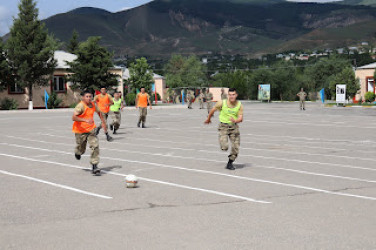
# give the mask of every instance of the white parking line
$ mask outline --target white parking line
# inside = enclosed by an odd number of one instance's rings
[[[351,197],[363,199],[368,200],[375,200],[376,202],[376,197],[372,197],[357,195],[350,194],[348,193],[338,192],[305,186],[287,183],[277,182],[267,180],[238,176],[211,171],[203,170],[193,169],[182,167],[149,162],[142,161],[128,160],[120,158],[106,157],[101,158],[113,161],[118,161],[136,163],[144,165],[146,164],[149,165],[157,166],[166,168],[170,168],[188,171],[192,172],[196,172],[208,174],[228,177],[256,182],[271,184],[294,188],[307,190],[334,195]],[[62,154],[70,155],[73,153],[58,150],[54,150],[34,147],[31,147],[20,145],[4,143],[0,143],[0,144],[4,144],[21,148],[25,148],[43,151],[54,152]],[[40,161],[38,160],[32,159],[35,161]],[[90,156],[84,155],[82,155],[88,157]],[[1,156],[5,154],[0,154]],[[53,163],[55,162],[50,162]]]
[[[221,192],[212,190],[199,188],[190,186],[184,185],[153,179],[141,177],[137,177],[141,180],[149,182],[161,184],[175,187],[203,192],[237,199],[253,202],[258,203],[270,204],[271,202],[267,201],[257,200],[252,198]],[[18,156],[14,155],[0,153],[0,156],[2,156],[20,159],[30,161],[39,162],[58,165],[68,167],[80,169],[88,169],[82,167],[58,162],[50,161],[39,160],[27,157]],[[125,177],[128,175],[113,172],[103,171],[104,172],[111,175],[123,176]],[[51,150],[49,151],[56,152],[56,150],[55,150]],[[84,193],[85,191],[80,190]],[[60,152],[63,153],[67,153],[65,152]],[[49,184],[51,183],[47,183],[45,184]]]
[[[107,199],[112,199],[113,197],[106,196],[90,192],[79,189],[64,185],[51,182],[28,176],[17,174],[2,170],[0,170],[0,173],[6,175],[23,178],[29,180],[45,184],[60,188],[83,194],[100,198]],[[1,154],[1,155],[5,156],[6,155]]]

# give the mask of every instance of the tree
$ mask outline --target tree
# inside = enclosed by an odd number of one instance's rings
[[[139,90],[141,87],[145,87],[145,91],[149,93],[150,93],[151,87],[152,82],[153,84],[153,74],[150,67],[149,66],[146,58],[143,57],[139,59],[136,59],[136,62],[131,64],[129,68],[130,77],[128,80],[130,86],[131,86],[133,94],[134,93],[136,93],[138,88]]]
[[[299,89],[298,87],[296,75],[297,73],[295,68],[294,68],[292,63],[287,62],[283,62],[275,65],[276,69],[272,74],[271,87],[271,91],[272,99],[287,100],[294,100]]]
[[[67,48],[68,52],[73,53],[71,54],[76,54],[79,47],[79,45],[78,36],[79,36],[77,31],[75,30],[73,30],[72,36],[68,43]]]
[[[207,81],[206,73],[206,69],[204,65],[200,62],[196,56],[191,56],[187,58],[180,55],[172,55],[171,59],[170,59],[165,68],[166,76],[165,74],[166,79],[166,83],[170,88],[179,87],[201,87],[206,85]]]
[[[355,74],[351,67],[346,67],[340,73],[336,74],[330,83],[330,91],[333,97],[336,95],[336,85],[338,84],[342,84],[346,85],[346,98],[349,98],[355,96],[355,95],[360,88],[359,81],[355,78]]]
[[[1,91],[5,90],[8,86],[10,78],[9,66],[7,60],[6,53],[2,39],[0,37],[0,91]]]
[[[18,17],[14,19],[14,23],[10,31],[10,36],[6,44],[7,56],[11,71],[11,73],[14,78],[16,84],[21,87],[28,89],[29,105],[29,109],[32,109],[33,105],[33,86],[43,86],[48,85],[53,73],[56,62],[54,59],[54,52],[57,48],[58,45],[55,39],[51,36],[49,36],[44,24],[38,19],[38,10],[36,7],[36,3],[32,0],[22,0],[18,7],[19,11]]]
[[[112,56],[105,48],[99,45],[100,37],[89,37],[87,41],[81,43],[77,51],[77,59],[72,62],[66,62],[70,67],[71,74],[67,78],[68,81],[72,82],[71,88],[74,90],[80,89],[83,90],[87,89],[92,90],[98,90],[102,87],[111,88],[119,85],[118,84],[117,75],[109,72],[109,68],[113,67],[112,59],[111,61]]]

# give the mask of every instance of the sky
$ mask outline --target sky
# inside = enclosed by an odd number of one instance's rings
[[[39,10],[39,18],[44,19],[56,14],[61,13],[67,12],[76,8],[83,7],[95,7],[104,9],[111,12],[116,12],[139,6],[146,3],[150,2],[152,0],[37,0],[37,7]],[[8,33],[13,21],[13,17],[16,17],[18,12],[18,5],[21,0],[0,0],[0,37]],[[323,2],[334,1],[332,0],[290,0],[288,1],[303,2]]]

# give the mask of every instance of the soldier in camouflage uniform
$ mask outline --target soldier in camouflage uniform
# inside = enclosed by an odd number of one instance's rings
[[[306,95],[307,97],[306,91],[305,93],[302,87],[301,90],[297,95],[299,97],[300,109],[301,110],[305,110],[305,105]]]
[[[81,155],[85,153],[87,144],[88,142],[92,151],[90,159],[90,163],[92,164],[92,174],[99,174],[100,170],[97,165],[99,164],[99,145],[98,140],[95,129],[96,127],[93,118],[95,112],[98,114],[102,122],[102,126],[104,129],[105,133],[107,133],[107,127],[106,122],[103,116],[101,111],[95,104],[92,100],[92,95],[90,91],[85,91],[81,94],[82,96],[82,101],[75,107],[74,112],[72,119],[74,121],[72,130],[75,134],[76,143],[75,152],[75,158],[80,161]]]
[[[228,140],[230,138],[231,146],[231,150],[226,168],[230,170],[235,170],[233,163],[237,157],[239,153],[240,141],[240,134],[238,124],[243,121],[243,106],[240,101],[236,101],[237,95],[236,89],[230,87],[228,94],[228,99],[217,102],[215,106],[210,112],[204,124],[211,124],[211,118],[216,110],[220,111],[219,119],[220,123],[218,128],[219,134],[219,140],[220,146],[222,151],[227,151],[229,147]]]
[[[191,109],[192,109],[192,104],[194,99],[194,95],[193,91],[189,90],[187,92],[188,108]]]
[[[213,102],[212,103],[213,99],[213,95],[209,90],[208,88],[205,95],[206,100],[208,113],[209,113],[212,108]]]
[[[221,90],[221,100],[227,100],[227,93],[226,95],[225,91],[223,87]]]
[[[199,99],[200,109],[203,109],[204,107],[204,100],[205,96],[202,89],[201,91],[200,89]]]

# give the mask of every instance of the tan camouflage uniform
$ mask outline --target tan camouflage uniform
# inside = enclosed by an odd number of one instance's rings
[[[85,133],[81,134],[75,133],[76,144],[75,153],[75,154],[79,155],[83,155],[85,153],[86,149],[87,141],[89,144],[90,148],[92,152],[91,151],[90,163],[94,165],[98,164],[99,162],[99,146],[98,139],[95,133],[95,129],[94,129],[89,133]]]
[[[301,91],[296,95],[299,96],[300,104],[300,110],[305,110],[305,104],[306,96],[307,96],[306,92],[302,91]]]
[[[201,92],[199,96],[199,99],[200,109],[203,109],[204,107],[204,102],[203,102],[205,97],[204,93]]]
[[[213,94],[211,92],[207,92],[209,93],[206,93],[205,97],[206,97],[207,106],[208,114],[212,108],[213,103],[212,102],[213,98]]]

